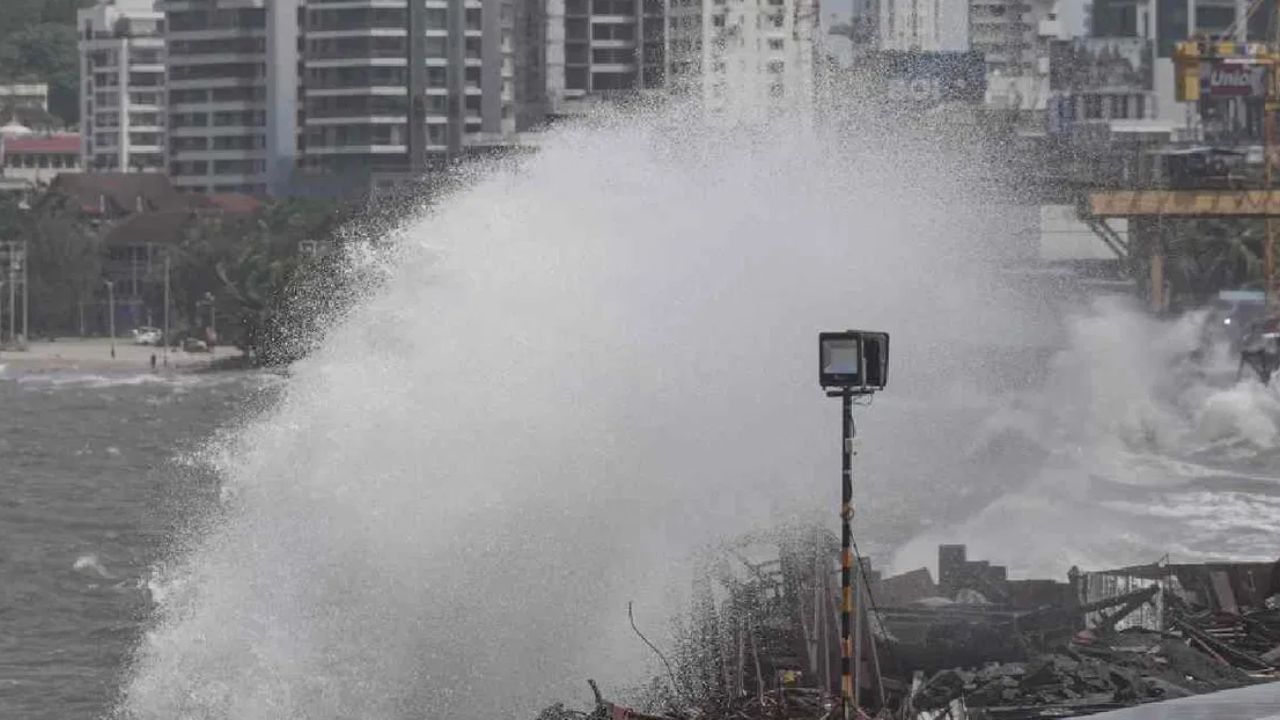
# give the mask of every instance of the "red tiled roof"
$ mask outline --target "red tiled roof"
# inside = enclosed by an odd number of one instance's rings
[[[192,218],[191,212],[183,211],[162,211],[132,214],[109,229],[103,238],[104,243],[111,246],[138,245],[152,243],[176,245],[182,242],[184,230]]]
[[[8,137],[3,140],[3,153],[8,154],[50,154],[79,155],[81,147],[81,139],[79,134],[65,133],[45,136],[35,136]]]
[[[203,207],[224,212],[230,214],[254,214],[262,208],[262,202],[253,196],[234,193],[214,193],[216,194],[198,195],[192,196],[195,203]]]
[[[120,215],[143,212],[185,211],[192,208],[191,200],[176,191],[166,176],[153,173],[61,173],[54,180],[44,198],[59,197],[67,198],[77,203],[83,212],[91,214]]]

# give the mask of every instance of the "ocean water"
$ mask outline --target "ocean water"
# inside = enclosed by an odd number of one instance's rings
[[[99,720],[115,714],[137,670],[136,654],[162,626],[162,607],[172,599],[164,570],[210,532],[228,499],[222,468],[235,461],[220,454],[247,418],[268,414],[284,395],[285,381],[269,376],[194,377],[171,380],[56,375],[0,378],[0,402],[11,411],[0,415],[3,491],[0,495],[0,621],[0,716],[38,720]],[[1016,575],[1061,577],[1072,563],[1086,568],[1152,560],[1169,553],[1174,560],[1273,560],[1280,556],[1280,482],[1276,438],[1280,395],[1251,384],[1235,385],[1220,372],[1220,387],[1187,386],[1195,406],[1156,401],[1142,413],[1107,422],[1115,389],[1100,392],[1090,424],[1075,427],[1131,440],[1087,446],[1062,440],[1064,406],[1048,421],[1046,389],[996,398],[952,397],[945,404],[985,420],[972,424],[955,461],[993,469],[1022,467],[1026,473],[959,490],[938,478],[947,502],[869,494],[864,487],[877,484],[864,472],[859,536],[865,545],[883,550],[885,563],[902,570],[932,564],[936,542],[968,541],[972,556],[1009,564]],[[1129,323],[1126,332],[1107,333],[1122,349],[1135,339],[1134,326],[1163,335],[1177,330],[1108,307],[1079,321],[1087,328]],[[576,680],[606,671],[586,652],[580,662],[566,662],[558,690],[567,700],[577,698]],[[927,412],[926,408],[887,399],[860,414],[869,434],[880,412]],[[643,657],[616,676],[615,691],[646,670]],[[664,615],[649,609],[642,621],[660,636]],[[590,568],[576,570],[561,564],[571,581],[589,584]],[[1078,351],[1062,349],[1054,362],[1070,364]],[[1153,446],[1157,426],[1176,436]],[[1095,360],[1112,344],[1106,341],[1088,351]],[[241,613],[228,611],[225,622],[243,622]],[[539,667],[517,669],[545,679]],[[191,674],[191,686],[203,686],[200,674]],[[876,452],[867,439],[863,456]]]
[[[1037,576],[1151,559],[1275,558],[1280,403],[1274,390],[1234,382],[1228,357],[1190,364],[1195,321],[1158,323],[1116,300],[1064,308],[1037,289],[1007,285],[1001,270],[1026,251],[986,189],[972,187],[963,137],[917,143],[874,127],[830,128],[791,118],[736,127],[702,127],[694,117],[607,118],[552,133],[536,156],[489,170],[375,247],[357,244],[348,259],[357,277],[376,279],[286,382],[239,377],[126,382],[117,378],[5,378],[7,450],[30,465],[5,471],[17,491],[0,518],[22,531],[4,575],[25,593],[2,609],[15,617],[19,693],[0,693],[23,717],[238,720],[527,717],[552,701],[583,702],[588,676],[613,693],[650,673],[652,660],[627,623],[627,603],[659,642],[689,583],[690,554],[720,539],[798,517],[834,523],[839,490],[838,406],[815,387],[816,332],[859,325],[893,333],[890,390],[858,412],[857,535],[882,565],[904,570],[930,563],[937,542],[968,542],[971,553]]]
[[[213,434],[270,393],[271,381],[256,377],[186,378],[177,381],[115,376],[69,375],[15,377],[7,373],[0,382],[0,534],[0,717],[42,719],[101,718],[113,707],[132,652],[154,607],[147,583],[153,565],[169,555],[191,524],[217,497],[217,480],[182,459],[198,452]]]

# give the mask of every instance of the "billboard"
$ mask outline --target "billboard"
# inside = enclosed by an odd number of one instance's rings
[[[1200,67],[1201,98],[1264,97],[1266,67],[1259,64],[1226,60],[1202,61]]]
[[[903,107],[927,107],[950,102],[982,104],[986,90],[986,69],[982,54],[970,52],[904,52],[884,51],[871,56],[863,67],[867,81],[876,86],[881,96],[887,98],[891,104]]]
[[[1153,88],[1153,43],[1144,38],[1079,38],[1074,40],[1054,42],[1050,49],[1050,89],[1059,92],[1151,92]]]

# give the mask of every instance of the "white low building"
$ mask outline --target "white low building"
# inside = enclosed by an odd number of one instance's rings
[[[162,36],[163,15],[152,9],[150,0],[99,0],[97,4],[79,12],[80,43],[82,139],[83,166],[87,172],[164,172],[166,168],[166,149],[165,42]]]
[[[47,83],[9,83],[0,85],[0,107],[11,111],[15,109],[26,108],[37,108],[47,113],[49,88]]]
[[[5,181],[4,186],[11,188],[18,187],[31,188],[48,184],[60,173],[80,171],[80,135],[72,133],[36,134],[29,129],[13,122],[0,128],[0,175]]]

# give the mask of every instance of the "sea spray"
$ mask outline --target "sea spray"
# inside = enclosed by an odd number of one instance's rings
[[[1204,312],[1193,312],[1174,319],[1154,319],[1132,298],[1104,297],[1068,312],[1062,346],[1052,357],[1043,384],[996,399],[971,452],[980,453],[985,444],[1013,437],[1043,452],[1040,465],[1021,482],[1000,484],[985,506],[938,523],[895,550],[891,565],[896,571],[936,566],[938,543],[968,543],[972,555],[1008,565],[1014,575],[1062,577],[1072,565],[1090,569],[1152,562],[1168,555],[1180,561],[1266,561],[1280,552],[1274,501],[1245,491],[1260,484],[1280,487],[1280,455],[1276,428],[1280,427],[1280,395],[1247,376],[1237,380],[1237,361],[1227,346],[1207,339]]]
[[[1016,340],[1023,330],[1007,303],[990,301],[998,284],[991,259],[1020,238],[999,233],[999,212],[981,205],[938,144],[901,141],[874,126],[827,128],[785,118],[763,125],[725,127],[677,110],[596,120],[554,132],[518,169],[497,168],[405,228],[390,254],[390,273],[341,316],[309,358],[297,364],[276,408],[247,423],[218,467],[227,505],[159,571],[155,625],[138,648],[118,712],[129,720],[193,717],[239,720],[521,716],[556,698],[580,698],[588,675],[608,684],[631,683],[649,659],[626,624],[626,602],[634,599],[642,624],[659,628],[688,577],[683,564],[691,549],[798,512],[827,513],[836,501],[837,413],[814,385],[815,341],[818,330],[863,325],[895,333],[891,391],[866,416],[857,490],[868,533],[905,536],[973,477],[1002,478],[999,455],[968,466],[957,462],[981,406],[942,407],[959,386],[998,389],[1002,378],[982,359],[991,335]]]

